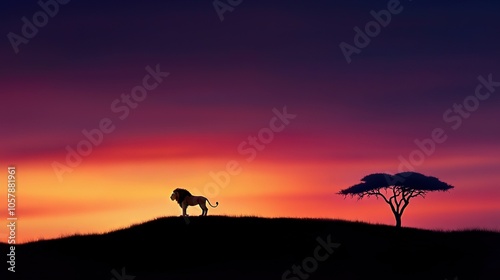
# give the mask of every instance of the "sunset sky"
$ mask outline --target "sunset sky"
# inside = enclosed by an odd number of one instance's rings
[[[403,216],[403,226],[434,229],[482,228],[500,230],[500,117],[500,53],[498,1],[402,1],[389,23],[348,61],[339,46],[343,42],[355,46],[355,26],[362,29],[375,18],[369,12],[387,9],[389,1],[244,1],[224,13],[222,22],[212,1],[72,1],[58,6],[58,12],[15,50],[7,34],[23,35],[24,16],[32,23],[34,14],[43,10],[36,1],[5,1],[0,4],[1,55],[0,166],[4,170],[0,194],[1,220],[7,219],[7,166],[14,165],[17,171],[17,191],[18,243],[79,233],[100,233],[165,216],[180,216],[181,208],[169,199],[172,190],[181,186],[220,204],[216,209],[209,208],[208,215],[254,215],[266,217],[323,217],[394,225],[394,219],[387,204],[374,198],[359,200],[343,197],[335,193],[358,182],[367,174],[379,172],[396,173],[402,170],[412,170],[436,177],[456,187],[450,191],[433,193],[413,200]],[[435,129],[441,130],[443,140],[425,155],[416,143],[431,138]],[[213,188],[229,165],[239,169],[237,174],[225,176],[227,185]],[[84,130],[95,137],[91,150],[86,149]],[[68,155],[68,149],[87,153],[80,160]],[[188,208],[189,215],[200,215],[200,208]],[[139,101],[123,97],[142,93]],[[8,235],[3,226],[0,235],[3,243]],[[108,130],[98,137],[97,131],[103,126]],[[163,73],[148,79],[154,71]],[[145,85],[151,89],[141,93]]]

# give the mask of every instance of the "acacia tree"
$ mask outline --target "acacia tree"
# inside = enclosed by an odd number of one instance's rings
[[[338,194],[346,196],[350,195],[352,197],[357,196],[358,200],[364,197],[374,196],[383,198],[385,202],[389,204],[396,221],[396,227],[401,228],[401,218],[411,199],[418,196],[424,197],[428,192],[435,191],[447,191],[455,187],[441,181],[435,177],[426,176],[416,172],[403,172],[393,175],[382,173],[377,173],[368,175],[361,179],[362,183],[357,184],[345,189],[341,190]]]

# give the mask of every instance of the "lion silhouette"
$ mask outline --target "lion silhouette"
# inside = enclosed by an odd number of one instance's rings
[[[180,188],[175,189],[170,197],[171,201],[176,200],[182,209],[182,216],[188,216],[187,211],[187,206],[192,206],[199,205],[202,210],[202,214],[199,216],[207,216],[208,210],[206,203],[207,202],[211,207],[215,208],[219,205],[217,201],[214,207],[207,198],[203,196],[193,196],[188,190]]]

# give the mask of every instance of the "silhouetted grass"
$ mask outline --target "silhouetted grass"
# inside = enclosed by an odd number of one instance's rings
[[[51,240],[42,240],[17,246],[17,276],[21,279],[112,279],[111,269],[119,271],[125,266],[127,274],[136,276],[135,280],[148,279],[194,279],[198,277],[206,279],[282,279],[283,273],[295,264],[300,265],[305,258],[313,256],[318,237],[325,240],[330,234],[332,242],[341,244],[327,260],[319,263],[316,271],[310,273],[309,279],[453,279],[500,279],[500,233],[481,230],[472,230],[447,232],[405,228],[397,229],[392,226],[338,220],[314,219],[242,217],[209,216],[205,217],[189,217],[189,225],[182,217],[163,217],[104,234],[78,235]],[[0,244],[2,255],[7,251],[7,244]]]

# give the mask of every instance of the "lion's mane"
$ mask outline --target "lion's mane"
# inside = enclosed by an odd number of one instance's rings
[[[182,207],[182,203],[186,197],[191,196],[193,196],[188,190],[180,188],[178,188],[173,191],[176,192],[177,192],[178,196],[178,201],[177,199],[178,204]]]

